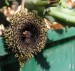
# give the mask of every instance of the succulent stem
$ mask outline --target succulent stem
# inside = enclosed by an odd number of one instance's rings
[[[51,4],[49,5],[51,6],[53,4],[57,3],[59,1],[55,0],[48,0],[44,1],[38,1],[34,4],[38,6],[43,6]]]
[[[62,21],[65,21],[63,22],[67,24],[68,25],[70,24],[73,25],[71,24],[75,25],[75,16],[73,15],[68,14],[61,11],[58,11],[61,9],[55,10],[54,8],[50,8],[50,10],[49,15],[54,17],[54,18],[58,19]]]
[[[35,5],[40,6],[42,6],[50,4],[50,1],[39,1],[35,3]]]

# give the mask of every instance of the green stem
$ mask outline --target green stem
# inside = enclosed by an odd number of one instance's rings
[[[60,20],[64,22],[66,22],[67,26],[69,24],[74,24],[75,26],[75,16],[74,16],[67,14],[64,13],[59,11],[54,10],[50,10],[49,15],[53,16],[55,18]]]
[[[50,10],[53,10],[62,12],[66,14],[68,14],[74,16],[75,16],[75,9],[71,9],[60,7],[61,8],[57,7],[51,7]]]
[[[46,15],[45,18],[48,19],[51,23],[55,22],[55,20],[52,16]]]
[[[71,8],[72,10],[72,6],[68,5],[67,1],[68,3],[68,0],[61,0],[60,2],[62,7],[67,8]]]
[[[67,0],[61,0],[60,2],[62,7],[67,8],[68,8]]]
[[[50,4],[50,1],[39,1],[35,3],[35,5],[40,6],[42,6]]]
[[[53,0],[49,1],[51,0],[48,0],[44,1],[37,1],[36,3],[32,3],[38,6],[44,6],[50,4],[50,6],[54,4],[59,2],[59,0],[51,1]]]

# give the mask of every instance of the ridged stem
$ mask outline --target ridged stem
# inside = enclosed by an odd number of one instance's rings
[[[61,6],[67,8],[68,8],[67,1],[68,0],[61,0]]]
[[[60,11],[59,10],[51,9],[50,10],[49,15],[54,17],[55,18],[65,22],[67,25],[72,24],[70,25],[75,25],[75,16],[73,15],[68,14]]]
[[[39,1],[35,3],[35,5],[40,6],[42,6],[50,4],[50,1]]]
[[[43,1],[38,1],[35,3],[34,4],[38,6],[42,6],[50,4],[51,5],[57,3],[59,1],[53,0],[45,0]]]
[[[68,14],[74,16],[75,16],[75,9],[71,9],[60,7],[61,8],[57,7],[51,7],[50,10],[53,10],[62,12],[66,14]]]

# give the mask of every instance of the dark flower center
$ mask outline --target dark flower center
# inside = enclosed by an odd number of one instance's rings
[[[35,25],[31,24],[28,24],[24,27],[23,28],[21,34],[21,39],[25,46],[26,44],[27,46],[30,45],[34,45],[35,44],[37,40],[39,35],[39,31],[37,27]]]

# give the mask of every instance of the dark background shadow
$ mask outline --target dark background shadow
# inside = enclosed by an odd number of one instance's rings
[[[0,24],[2,24],[6,27],[9,26],[10,23],[6,20],[6,18],[3,13],[0,12]]]
[[[47,58],[43,56],[43,51],[41,52],[36,55],[35,55],[34,59],[35,57],[36,62],[40,65],[42,69],[47,71],[48,70],[50,69],[50,66],[46,59]]]
[[[14,56],[14,55],[9,54],[7,55],[6,55],[2,57],[0,57],[0,65],[1,71],[19,71],[20,69],[19,63],[15,57]]]

